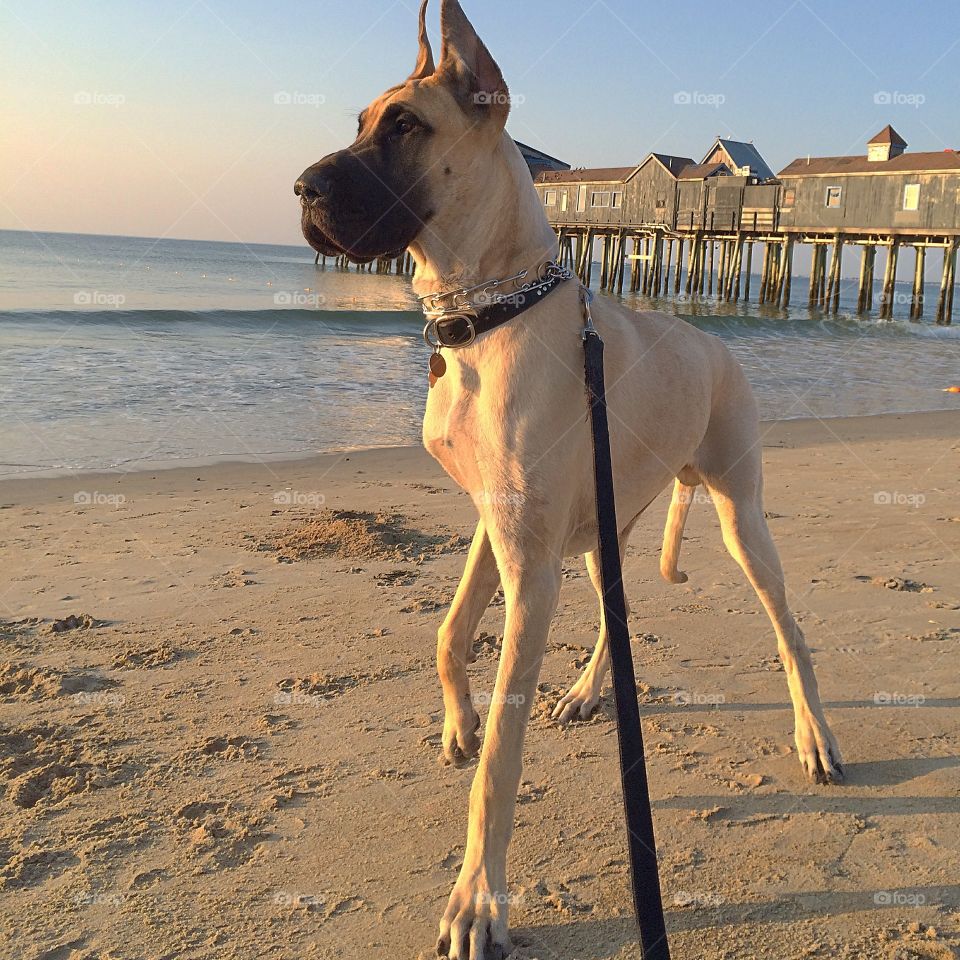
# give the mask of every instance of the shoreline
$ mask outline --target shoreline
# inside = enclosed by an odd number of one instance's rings
[[[381,446],[348,448],[320,453],[300,453],[200,458],[178,461],[161,461],[127,470],[116,468],[73,471],[60,469],[44,470],[0,477],[0,497],[21,487],[50,482],[102,481],[111,483],[134,482],[148,474],[173,479],[182,474],[260,469],[277,473],[285,465],[322,468],[345,458],[379,458],[392,455],[426,454],[418,443],[402,446]],[[906,413],[883,413],[867,416],[842,416],[831,418],[797,418],[761,421],[761,434],[764,448],[891,439],[944,437],[953,432],[960,439],[960,399],[956,411],[926,411]]]

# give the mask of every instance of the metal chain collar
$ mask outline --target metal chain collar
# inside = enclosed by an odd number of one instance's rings
[[[552,260],[545,262],[538,267],[535,279],[524,282],[530,274],[530,270],[524,270],[511,277],[485,281],[474,286],[447,292],[428,294],[417,298],[428,321],[424,329],[424,340],[434,350],[440,349],[433,337],[438,322],[458,318],[464,319],[470,328],[482,309],[492,306],[511,302],[512,298],[524,297],[529,293],[536,293],[558,280],[567,280],[573,277],[572,271]],[[498,291],[509,284],[519,284],[511,293],[503,293]]]

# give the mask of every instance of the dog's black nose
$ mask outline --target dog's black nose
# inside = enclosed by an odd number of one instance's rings
[[[294,192],[306,206],[312,206],[322,199],[328,197],[331,191],[331,183],[329,179],[319,174],[306,173],[295,182]]]

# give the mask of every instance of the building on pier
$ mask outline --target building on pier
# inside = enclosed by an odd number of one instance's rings
[[[519,141],[514,141],[530,170],[531,176],[535,179],[541,173],[545,171],[553,171],[570,170],[570,165],[560,160]]]
[[[537,188],[552,223],[563,226],[590,226],[624,228],[639,228],[652,225],[673,225],[676,219],[677,181],[680,172],[694,163],[690,158],[651,152],[642,162],[635,166],[542,172],[536,179]]]
[[[718,137],[703,159],[702,164],[724,164],[732,175],[750,178],[755,182],[762,183],[775,179],[775,175],[756,147],[752,142],[744,142]]]
[[[785,232],[822,231],[847,235],[870,235],[878,232],[888,236],[914,236],[922,234],[960,235],[960,152],[953,150],[917,153],[906,152],[907,143],[890,125],[867,144],[867,151],[864,155],[797,159],[781,172],[780,226]]]

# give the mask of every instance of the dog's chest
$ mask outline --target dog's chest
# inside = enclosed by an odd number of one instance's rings
[[[430,390],[423,425],[423,442],[426,449],[461,488],[468,492],[484,488],[477,461],[477,432],[482,416],[479,401],[475,394],[464,387],[458,371],[454,370],[440,380]]]

